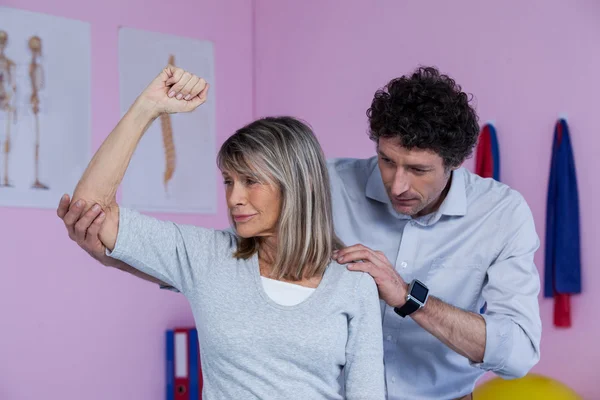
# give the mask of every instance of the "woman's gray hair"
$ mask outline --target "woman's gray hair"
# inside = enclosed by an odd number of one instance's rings
[[[335,234],[334,229],[330,183],[325,157],[319,143],[314,134],[307,124],[293,117],[284,116],[280,117],[268,117],[257,120],[240,129],[225,141],[216,157],[219,169],[233,171],[240,175],[252,177],[260,182],[266,182],[277,185],[281,191],[282,203],[277,229],[278,247],[272,271],[273,276],[278,279],[299,280],[322,275],[330,262],[333,250],[342,248],[343,244]],[[261,243],[261,237],[239,238],[237,252],[233,255],[238,258],[248,259],[258,251]]]

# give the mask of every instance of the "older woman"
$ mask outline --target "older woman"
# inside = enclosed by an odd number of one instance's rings
[[[79,208],[71,207],[68,196],[63,197],[58,211],[73,235],[85,233],[86,221],[94,221],[89,228],[91,236],[98,229],[100,240],[110,257],[135,268],[140,274],[175,288],[184,294],[190,303],[198,329],[204,381],[203,399],[340,399],[339,377],[344,370],[346,399],[385,399],[380,305],[376,285],[368,274],[348,271],[346,267],[331,261],[331,252],[343,246],[334,233],[328,172],[320,146],[310,129],[299,121],[288,117],[260,119],[240,129],[222,145],[217,158],[224,182],[229,213],[235,233],[161,221],[117,205],[115,194],[138,142],[149,125],[163,113],[191,112],[205,101],[209,87],[203,79],[168,65],[140,95],[93,157],[74,192],[73,201]]]

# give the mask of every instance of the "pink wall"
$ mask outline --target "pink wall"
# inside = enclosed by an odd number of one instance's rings
[[[105,270],[69,241],[60,220],[49,210],[0,208],[0,241],[2,284],[0,296],[0,400],[29,400],[37,398],[75,400],[164,399],[164,329],[193,323],[188,304],[182,296],[161,291],[155,286],[114,270]],[[173,0],[169,2],[154,0],[117,0],[95,1],[59,0],[3,0],[2,5],[91,22],[92,39],[92,133],[94,150],[115,125],[120,117],[118,88],[117,29],[120,25],[214,41],[215,46],[217,93],[217,146],[237,128],[252,118],[252,3],[244,0]],[[218,215],[210,217],[171,215],[158,215],[175,221],[223,227],[226,221],[223,197],[220,192]]]
[[[599,140],[597,123],[600,61],[600,5],[592,1],[532,1],[484,2],[460,0],[452,2],[364,1],[358,2],[306,0],[302,2],[280,2],[257,0],[256,46],[256,109],[258,115],[289,113],[305,118],[316,130],[328,156],[369,156],[375,153],[366,135],[366,111],[375,90],[391,78],[410,71],[419,64],[435,64],[455,77],[466,90],[475,94],[482,121],[495,120],[498,128],[502,159],[502,179],[524,194],[532,209],[543,242],[546,190],[553,124],[560,113],[568,113],[579,177],[585,293],[573,299],[574,327],[568,331],[552,327],[552,301],[542,299],[541,308],[544,325],[542,359],[536,371],[558,378],[575,388],[586,398],[600,398],[597,369],[600,365],[600,323],[597,318],[600,295],[594,288],[600,285],[600,270],[595,268],[600,255],[596,237],[600,234],[600,219],[596,202],[600,194],[597,183]],[[539,268],[544,264],[541,249],[536,259]]]
[[[469,91],[476,94],[481,120],[495,119],[500,135],[503,180],[522,192],[530,203],[543,241],[546,185],[553,121],[561,111],[568,114],[580,182],[585,293],[574,299],[574,329],[558,330],[551,325],[552,303],[542,299],[542,315],[544,320],[543,357],[536,371],[557,377],[581,392],[587,398],[600,398],[600,392],[592,377],[600,359],[600,351],[596,343],[600,325],[594,317],[600,296],[591,289],[600,277],[592,262],[600,256],[592,238],[598,234],[600,221],[593,203],[600,194],[594,182],[600,141],[594,136],[596,105],[594,94],[600,92],[598,45],[600,9],[592,0],[569,2],[549,1],[488,3],[484,6],[477,1],[438,2],[435,14],[432,3],[306,1],[294,3],[256,0],[256,37],[253,43],[252,2],[243,0],[211,1],[175,0],[169,4],[155,0],[138,0],[95,2],[68,0],[3,0],[3,5],[92,22],[92,93],[93,145],[95,149],[118,120],[117,26],[121,25],[211,40],[215,42],[216,74],[219,81],[217,103],[217,144],[254,115],[289,113],[305,118],[316,128],[328,156],[371,156],[373,149],[366,136],[365,112],[374,90],[393,77],[411,70],[417,64],[435,64],[452,74]],[[185,299],[118,272],[104,270],[68,241],[60,221],[48,210],[0,208],[0,231],[3,289],[0,293],[0,399],[163,399],[163,329],[193,322]],[[212,226],[225,226],[223,195],[219,193],[219,213],[215,216],[157,215],[177,221]],[[541,250],[536,260],[540,267],[543,261]]]

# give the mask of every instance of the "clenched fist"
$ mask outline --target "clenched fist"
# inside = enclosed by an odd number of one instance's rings
[[[168,64],[160,73],[144,90],[139,96],[137,101],[143,103],[152,113],[155,118],[164,113],[176,113],[189,112],[194,110],[206,101],[209,84],[203,79],[180,68]]]

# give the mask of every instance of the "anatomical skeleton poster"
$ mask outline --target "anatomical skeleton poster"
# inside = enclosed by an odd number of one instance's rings
[[[91,90],[90,27],[89,23],[60,17],[4,7],[0,7],[1,22],[0,27],[0,206],[56,208],[62,193],[72,193],[90,158],[90,94]]]

